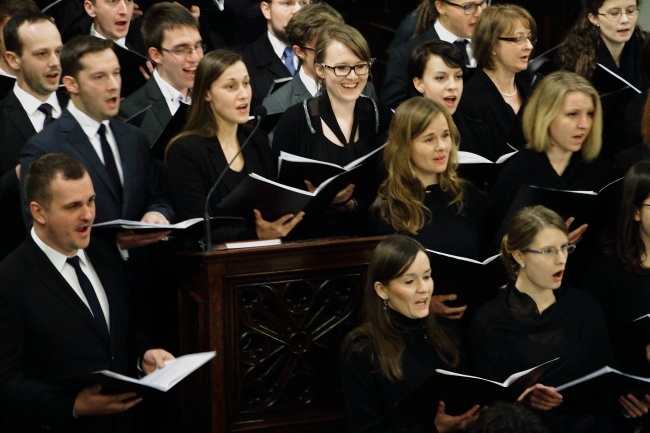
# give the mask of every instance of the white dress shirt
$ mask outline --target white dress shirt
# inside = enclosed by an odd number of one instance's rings
[[[90,31],[90,35],[94,36],[101,39],[107,39],[102,35],[100,34],[95,30],[94,23],[92,23]],[[126,49],[128,49],[126,46],[126,38],[121,38],[113,41],[115,43]]]
[[[285,60],[284,51],[288,45],[281,41],[276,37],[269,31],[267,31],[268,37],[275,53],[281,60],[284,65]],[[295,70],[298,70],[299,60],[298,56],[294,54],[292,61],[294,65]]]
[[[449,31],[441,24],[438,19],[434,24],[434,28],[439,36],[440,40],[448,42],[453,43],[457,40],[462,39],[466,39],[468,42],[466,46],[467,54],[470,61],[470,67],[477,67],[477,62],[473,55],[471,39],[459,37],[455,35]]]
[[[45,118],[45,114],[37,109],[45,102],[52,106],[52,118],[59,118],[62,112],[58,99],[55,92],[52,92],[46,101],[41,101],[18,86],[17,81],[14,86],[13,91],[18,100],[25,111],[33,126],[37,133],[43,129],[43,125]]]
[[[158,85],[172,115],[173,116],[179,108],[181,103],[191,104],[191,97],[185,99],[182,93],[177,90],[170,84],[161,77],[157,69],[155,69],[153,73],[153,77]]]

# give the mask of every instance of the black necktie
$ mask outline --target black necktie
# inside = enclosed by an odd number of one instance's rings
[[[53,107],[48,103],[43,103],[38,107],[38,111],[42,112],[45,116],[45,118],[43,124],[43,129],[53,121],[52,112]]]
[[[122,192],[122,186],[116,164],[113,153],[108,142],[106,138],[106,128],[104,124],[101,124],[98,131],[100,138],[101,147],[104,159],[104,164],[107,170],[108,174],[116,189],[116,190],[120,196]]]
[[[464,61],[466,66],[470,66],[470,61],[469,57],[467,53],[467,49],[466,47],[469,42],[467,39],[459,39],[453,42],[453,44],[459,48]]]
[[[80,258],[77,256],[67,258],[67,262],[74,268],[79,283],[88,303],[100,331],[103,337],[108,341],[109,333],[107,323],[95,291],[90,281],[86,275],[82,270],[80,266]]]

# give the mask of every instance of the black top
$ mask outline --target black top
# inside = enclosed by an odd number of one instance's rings
[[[643,275],[627,272],[623,263],[615,254],[600,254],[593,260],[583,278],[581,287],[595,296],[600,301],[609,329],[613,348],[618,362],[623,371],[629,372],[646,377],[650,376],[650,364],[647,360],[645,347],[650,341],[650,336],[641,327],[632,325],[632,321],[642,316],[650,313],[650,272]]]
[[[350,433],[372,432],[427,433],[436,432],[434,421],[438,402],[428,400],[417,407],[401,407],[394,411],[395,406],[421,385],[433,374],[435,369],[455,370],[438,356],[428,337],[423,319],[409,319],[393,310],[389,309],[391,319],[396,328],[403,332],[405,347],[402,359],[403,380],[392,383],[379,371],[379,364],[368,342],[359,340],[353,343],[357,347],[368,344],[364,350],[354,351],[350,346],[344,349],[341,362],[342,386]]]
[[[426,188],[424,204],[431,212],[433,218],[414,237],[427,249],[477,260],[483,260],[487,243],[486,232],[485,209],[484,200],[477,188],[473,184],[464,183],[464,205],[462,213],[458,214],[457,204],[450,204],[453,197],[441,189],[439,185],[432,185]],[[369,222],[369,230],[371,235],[387,235],[395,232],[392,226],[383,221],[378,211],[374,211]]]
[[[167,155],[168,175],[171,193],[180,220],[204,216],[204,208],[207,195],[220,174],[227,167],[228,163],[222,150],[218,138],[192,135],[180,138],[170,146]],[[275,172],[271,160],[270,149],[265,134],[257,132],[243,152],[245,164],[240,172],[229,169],[211,197],[209,212],[211,216],[222,215],[216,206],[245,179],[248,174],[253,172],[268,178],[274,178]],[[255,232],[254,215],[246,220],[246,228],[225,228],[215,233],[215,241],[225,241],[237,239],[253,239],[257,237]],[[239,127],[237,134],[241,145],[249,134],[246,128]]]
[[[515,76],[515,83],[522,98],[522,103],[519,112],[515,113],[511,106],[506,102],[493,82],[482,68],[477,68],[475,72],[465,85],[457,111],[468,117],[482,121],[489,126],[495,146],[499,149],[508,144],[514,148],[513,150],[522,148],[525,142],[521,128],[521,120],[526,102],[531,90],[530,81],[524,72]]]
[[[457,110],[452,116],[455,124],[459,131],[460,139],[459,151],[471,152],[482,156],[494,162],[501,156],[515,150],[506,144],[505,142],[497,141],[492,134],[489,126],[484,121],[471,118]]]
[[[521,185],[531,185],[562,190],[576,190],[597,191],[615,179],[615,173],[610,163],[600,158],[586,163],[582,158],[581,153],[577,152],[572,155],[570,163],[561,176],[553,168],[546,154],[527,149],[523,149],[509,159],[496,181],[492,193],[492,205],[491,214],[494,224],[498,226],[506,214]]]
[[[614,165],[618,176],[624,176],[633,165],[640,161],[650,159],[650,148],[641,142],[618,153],[614,158]]]
[[[532,298],[510,285],[495,298],[479,309],[470,324],[468,347],[475,373],[487,379],[503,381],[511,374],[531,368],[553,359],[559,357],[539,379],[539,383],[549,386],[558,386],[592,372],[612,362],[611,352],[608,342],[607,329],[602,312],[596,300],[578,289],[562,288],[553,291],[557,301],[540,314]],[[596,417],[573,414],[565,404],[550,411],[540,413],[554,432],[587,432],[595,425]],[[588,424],[582,429],[573,424],[579,420]]]
[[[301,104],[290,107],[281,117],[275,130],[272,148],[275,162],[282,151],[296,155],[343,166],[369,153],[384,143],[392,115],[391,110],[367,97],[361,95],[355,104],[355,121],[359,129],[359,140],[351,143],[346,136],[346,146],[339,146],[324,136],[321,119],[330,119],[335,120],[329,98],[325,94],[319,97],[308,99]],[[379,167],[373,170],[376,174],[363,185],[356,185],[353,197],[358,203],[358,210],[352,215],[330,209],[321,215],[307,215],[291,234],[295,237],[311,237],[359,234],[360,229],[358,225],[370,204],[376,194],[379,177]]]

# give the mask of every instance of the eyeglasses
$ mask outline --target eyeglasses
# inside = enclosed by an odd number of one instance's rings
[[[181,48],[173,49],[161,48],[161,50],[169,53],[175,56],[182,57],[190,57],[195,50],[197,54],[203,54],[205,51],[205,45],[199,44],[192,48]]]
[[[512,42],[517,44],[518,45],[525,45],[526,41],[530,41],[531,45],[535,45],[537,41],[537,37],[533,36],[518,36],[514,37],[499,37],[498,40]]]
[[[440,0],[444,3],[461,8],[465,15],[472,15],[476,13],[478,6],[482,10],[491,5],[491,0],[485,0],[481,2],[477,3],[458,4],[445,0]]]
[[[639,12],[639,8],[635,6],[631,6],[626,9],[616,9],[610,10],[604,13],[598,13],[598,15],[605,16],[610,20],[614,21],[619,20],[624,13],[628,18],[637,16],[638,12]]]
[[[270,1],[266,3],[271,4],[275,4],[283,8],[293,8],[297,5],[296,4],[302,7],[306,5],[311,4],[311,0],[286,0],[282,1]]]
[[[571,244],[565,244],[558,249],[554,247],[550,247],[539,250],[530,249],[530,248],[523,249],[520,251],[525,252],[539,254],[543,257],[553,257],[557,255],[561,251],[564,255],[571,254],[575,251],[577,245]]]
[[[313,47],[302,45],[299,47],[304,50],[315,51],[315,48]]]
[[[322,62],[321,66],[328,68],[332,70],[336,76],[343,77],[347,77],[353,70],[357,76],[361,76],[369,74],[371,63],[364,63],[353,66],[346,65],[330,66],[323,63]]]

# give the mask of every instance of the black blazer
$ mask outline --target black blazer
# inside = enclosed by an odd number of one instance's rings
[[[27,114],[12,90],[0,102],[0,137],[2,137],[2,144],[0,144],[0,203],[0,228],[0,261],[22,243],[27,233],[24,226],[20,203],[20,183],[14,170],[19,161],[21,151],[24,145],[36,132]],[[68,98],[57,92],[60,106],[65,109]]]
[[[244,49],[242,55],[250,77],[253,92],[251,106],[255,107],[262,104],[262,102],[271,88],[275,79],[289,77],[292,75],[278,56],[275,53],[267,34],[265,32],[259,39]]]
[[[228,164],[219,142],[218,138],[190,135],[179,139],[170,146],[167,155],[168,177],[170,189],[179,218],[184,219],[204,216],[204,208],[208,193],[219,176]],[[275,164],[272,160],[267,137],[261,132],[257,132],[243,151],[245,166],[240,175],[229,173],[223,178],[211,198],[209,210],[211,216],[221,215],[216,206],[238,186],[242,178],[252,172],[271,179],[275,179]],[[246,221],[247,230],[243,230],[243,226],[238,229],[225,229],[217,234],[217,238],[222,241],[237,239],[249,239],[257,237],[254,228],[254,217],[252,214]],[[250,133],[244,128],[240,127],[237,134],[241,144]]]
[[[71,156],[82,162],[90,174],[96,194],[96,223],[117,219],[140,220],[145,213],[151,211],[161,212],[171,222],[174,218],[171,200],[149,152],[149,142],[138,128],[118,120],[112,119],[110,125],[118,146],[124,177],[123,193],[121,199],[111,181],[105,168],[80,125],[67,109],[60,118],[28,141],[23,150],[20,161],[22,167],[28,167],[35,160],[48,153],[63,153]],[[31,225],[31,217],[26,199],[23,192],[23,215]],[[21,176],[21,185],[24,185],[24,176]]]
[[[120,104],[120,109],[118,117],[123,120],[129,118],[150,105],[152,106],[147,112],[140,127],[143,131],[152,146],[162,132],[172,116],[166,101],[155,79],[148,79],[146,84],[125,99]]]
[[[101,281],[108,299],[110,323],[110,341],[106,341],[101,335],[90,311],[30,236],[23,244],[0,265],[0,342],[0,404],[3,408],[0,424],[1,431],[20,432],[58,431],[73,432],[116,432],[128,431],[128,415],[72,418],[73,406],[78,389],[66,389],[52,385],[51,381],[58,378],[107,369],[135,377],[137,360],[151,345],[131,324],[126,297],[128,288],[120,264],[106,247],[98,243],[90,244],[86,252]]]
[[[417,47],[425,42],[432,40],[441,40],[433,25],[428,30],[417,37],[395,47],[389,51],[389,59],[383,86],[380,93],[380,101],[391,108],[395,108],[402,102],[410,98],[417,95],[407,70],[411,52]]]

